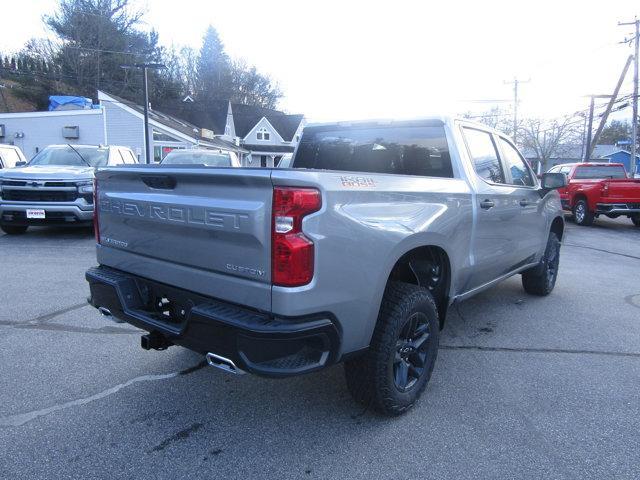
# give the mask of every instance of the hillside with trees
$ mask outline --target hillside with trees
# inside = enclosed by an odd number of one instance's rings
[[[19,52],[0,54],[0,79],[11,82],[11,94],[40,109],[46,109],[49,95],[56,94],[80,95],[95,98],[98,88],[139,103],[142,97],[141,73],[138,69],[121,67],[138,63],[151,62],[164,64],[167,68],[150,72],[150,99],[151,103],[183,98],[188,94],[199,101],[226,100],[274,109],[282,96],[280,89],[270,78],[242,60],[229,58],[216,30],[211,26],[206,30],[200,50],[189,47],[167,48],[159,44],[159,33],[154,30],[148,32],[143,29],[144,12],[133,8],[130,0],[59,0],[55,12],[42,18],[52,34],[52,39],[31,39]]]

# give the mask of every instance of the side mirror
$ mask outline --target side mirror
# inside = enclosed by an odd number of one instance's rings
[[[21,167],[27,165],[27,162],[25,161],[18,161],[15,163],[15,167]]]
[[[541,182],[543,190],[552,190],[561,188],[567,186],[567,176],[563,173],[544,173],[541,177]]]

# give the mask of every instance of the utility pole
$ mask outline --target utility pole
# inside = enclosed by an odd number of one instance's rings
[[[601,119],[600,124],[589,146],[587,161],[591,158],[592,153],[595,146],[598,142],[613,106],[619,93],[621,87],[630,65],[633,57],[629,56],[622,71],[613,93],[613,95],[605,95],[601,97],[608,97],[609,101]]]
[[[518,121],[518,86],[522,83],[526,83],[530,82],[530,79],[525,81],[519,80],[515,77],[513,81],[505,81],[504,84],[513,84],[514,92],[513,120],[513,138],[514,144],[516,141]]]
[[[586,145],[585,152],[583,161],[588,162],[590,157],[592,137],[592,132],[594,109],[594,100],[595,96],[593,94],[591,97],[589,113],[588,118],[588,123]]]
[[[151,162],[151,152],[149,136],[148,113],[149,102],[148,93],[148,75],[147,73],[149,69],[162,69],[167,67],[165,65],[156,63],[137,63],[132,65],[122,65],[121,68],[141,68],[143,73],[142,77],[143,81],[143,90],[144,104],[143,108],[144,118],[144,141],[145,163],[150,164]]]
[[[638,73],[639,53],[640,31],[640,21],[636,16],[633,22],[618,22],[618,26],[635,25],[635,30],[634,41],[635,45],[634,64],[634,76],[633,97],[632,130],[632,140],[630,166],[630,172],[632,176],[636,173],[636,157],[638,130]]]

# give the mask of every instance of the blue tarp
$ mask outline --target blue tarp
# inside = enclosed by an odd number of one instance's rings
[[[89,98],[74,96],[49,96],[49,111],[55,110],[60,107],[65,105],[74,106],[81,109],[88,109],[93,108],[92,102],[93,101]]]

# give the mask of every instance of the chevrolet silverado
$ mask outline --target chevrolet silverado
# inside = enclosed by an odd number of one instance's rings
[[[398,415],[415,404],[431,376],[448,307],[519,273],[525,290],[534,295],[548,295],[556,283],[564,224],[558,189],[566,184],[563,173],[545,173],[540,181],[507,136],[479,124],[442,117],[413,121],[334,123],[306,127],[289,168],[212,168],[183,165],[125,166],[98,170],[95,183],[97,256],[99,265],[85,273],[90,286],[90,303],[102,312],[147,331],[140,340],[144,349],[164,349],[177,344],[204,355],[210,364],[228,372],[280,377],[311,372],[343,361],[347,385],[356,400],[389,415]]]

